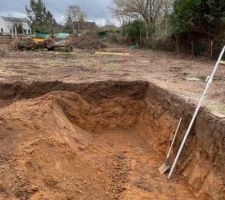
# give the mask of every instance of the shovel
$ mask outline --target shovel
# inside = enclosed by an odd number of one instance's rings
[[[168,164],[168,160],[170,156],[175,140],[176,139],[179,128],[182,121],[182,118],[180,118],[179,122],[176,129],[173,139],[167,154],[166,159],[163,163],[159,168],[159,170],[160,174],[164,174],[165,173],[170,169],[170,165]]]

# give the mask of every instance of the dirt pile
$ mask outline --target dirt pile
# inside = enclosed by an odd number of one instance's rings
[[[220,199],[224,197],[222,181],[224,176],[220,173],[224,172],[222,159],[213,159],[212,157],[224,158],[224,151],[213,147],[220,141],[214,141],[211,152],[205,152],[204,145],[199,137],[203,133],[208,134],[202,126],[197,126],[191,136],[190,141],[184,152],[175,175],[176,179],[172,179],[169,183],[166,177],[159,174],[158,169],[164,159],[166,149],[176,125],[177,120],[175,116],[183,115],[184,121],[175,149],[179,146],[179,141],[182,137],[182,132],[187,126],[192,108],[161,90],[144,82],[111,82],[87,84],[67,84],[58,82],[44,83],[39,82],[30,85],[22,84],[0,84],[0,140],[0,199],[6,200],[15,199],[29,199],[33,200],[50,199],[62,200],[67,199],[125,199],[166,199]],[[205,165],[198,165],[203,161],[201,156],[208,156]],[[215,138],[222,129],[212,129]],[[205,113],[201,113],[199,120],[204,120]],[[208,123],[207,131],[210,131],[210,123]],[[204,141],[212,141],[207,136]]]
[[[128,115],[139,115],[140,108],[135,101],[130,101],[131,105],[124,100],[120,100],[116,99],[112,102],[106,102],[96,108],[85,101],[78,95],[74,93],[62,92],[56,92],[37,99],[18,102],[7,107],[2,110],[0,127],[1,133],[1,145],[0,149],[1,153],[0,161],[1,165],[0,180],[0,194],[3,199],[11,199],[15,198],[22,199],[39,199],[44,196],[47,199],[102,199],[115,199],[120,192],[121,187],[117,188],[121,181],[122,176],[114,177],[116,183],[113,182],[110,172],[115,167],[115,173],[127,166],[119,164],[120,158],[115,157],[115,160],[108,160],[108,168],[100,167],[105,161],[93,160],[94,153],[89,151],[96,151],[94,147],[89,147],[94,140],[92,135],[85,130],[95,130],[105,128],[113,129],[114,127],[127,128],[133,126],[137,117],[132,118]],[[114,106],[114,111],[111,112],[104,107]],[[111,118],[111,123],[107,122],[103,123],[107,117]],[[124,120],[114,117],[120,115]],[[127,110],[128,106],[133,109]]]
[[[87,199],[118,199],[120,194],[125,190],[124,185],[126,181],[129,167],[126,156],[124,156],[124,152],[119,152],[106,153],[108,145],[100,147],[99,139],[95,134],[100,134],[103,130],[128,129],[132,127],[137,123],[141,110],[142,105],[139,100],[123,98],[119,97],[107,100],[101,100],[95,99],[84,100],[79,94],[71,92],[54,92],[35,99],[23,100],[17,102],[1,101],[0,138],[0,165],[1,169],[0,174],[0,195],[1,199]]]
[[[101,42],[96,36],[90,35],[86,35],[78,36],[75,34],[70,37],[70,43],[73,47],[83,49],[94,49],[98,50],[99,49],[106,48],[106,45]]]

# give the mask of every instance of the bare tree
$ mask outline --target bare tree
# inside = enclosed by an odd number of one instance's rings
[[[76,23],[78,24],[77,30],[76,30],[78,34],[79,30],[79,27],[83,25],[81,24],[84,23],[86,15],[84,13],[79,6],[74,4],[75,5],[70,5],[66,11],[67,25],[68,26],[69,26],[73,27],[75,22]]]
[[[70,17],[72,21],[79,21],[81,17],[85,17],[84,16],[83,12],[82,12],[80,7],[77,5],[70,5],[66,11],[66,16],[67,18]]]
[[[155,23],[158,17],[164,14],[170,9],[172,4],[174,0],[113,0],[111,7],[110,7],[114,16],[119,17],[123,16],[133,19],[140,19],[144,20],[148,22]]]
[[[148,26],[151,24],[155,26],[158,24],[162,17],[166,15],[166,14],[170,9],[174,0],[113,0],[112,5],[110,8],[114,16],[118,18],[128,19],[128,20],[132,19],[139,20],[144,20],[146,23],[146,38],[148,38]]]

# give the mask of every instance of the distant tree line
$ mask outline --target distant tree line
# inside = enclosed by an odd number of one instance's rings
[[[65,26],[59,25],[56,21],[51,12],[46,7],[42,0],[30,0],[30,5],[25,8],[27,13],[27,17],[29,21],[32,31],[32,32],[39,33],[52,33],[60,31],[71,33],[75,30],[74,29],[73,23],[78,21],[78,24],[82,24],[85,20],[86,15],[82,12],[79,6],[75,5],[70,5],[66,11],[66,22]]]
[[[174,39],[176,46],[176,50],[178,50],[182,47],[188,49],[192,52],[197,52],[200,54],[206,50],[211,48],[211,54],[213,54],[212,48],[216,49],[215,54],[219,50],[224,42],[225,36],[225,4],[224,0],[114,0],[111,7],[112,13],[122,22],[122,35],[133,38],[137,40],[143,40],[150,43],[154,40],[165,40],[169,45],[171,41],[165,39]],[[172,48],[175,45],[171,45]]]

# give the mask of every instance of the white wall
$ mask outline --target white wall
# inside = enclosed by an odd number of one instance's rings
[[[0,17],[0,34],[2,32],[2,28],[6,27],[5,26],[3,19]]]
[[[31,29],[28,23],[23,23],[22,26],[23,26],[23,30],[26,31],[26,34],[31,34]]]
[[[13,24],[10,22],[6,22],[5,20],[5,28],[4,33],[10,34],[10,30],[14,29],[13,28]]]
[[[0,17],[0,33],[2,33],[2,29],[3,29],[3,33],[7,33],[10,32],[8,27],[4,19]]]
[[[0,19],[0,32],[1,34],[1,29],[3,29],[3,34],[12,34],[11,32],[13,29],[13,23],[9,22],[6,22],[1,16]],[[27,34],[31,33],[27,30],[30,30],[30,27],[28,23],[23,23],[22,25],[24,32],[26,29],[26,34]]]
[[[2,33],[2,28],[3,30],[3,34],[10,34],[10,29],[11,31],[13,26],[12,23],[8,22],[7,22],[2,18],[0,16],[0,33]]]

